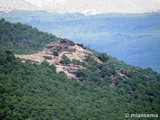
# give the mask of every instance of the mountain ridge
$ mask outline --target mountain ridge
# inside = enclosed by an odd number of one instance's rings
[[[56,12],[65,14],[66,13],[82,13],[86,15],[91,15],[107,13],[146,13],[159,12],[160,10],[159,5],[160,7],[160,2],[159,2],[155,0],[151,2],[149,1],[151,0],[137,0],[133,2],[129,1],[123,0],[121,2],[114,0],[113,1],[97,0],[88,1],[82,0],[81,1],[77,0],[49,0],[45,1],[41,0],[12,0],[11,2],[8,0],[0,0],[1,5],[0,7],[0,11],[7,12],[9,12],[13,10],[13,9],[20,10],[31,10],[33,11],[38,10],[42,10],[50,12]],[[102,7],[97,7],[97,6],[101,6]]]
[[[125,113],[153,113],[157,117],[160,110],[160,74],[154,71],[150,68],[144,69],[125,64],[125,63],[104,53],[100,53],[89,49],[80,44],[77,44],[69,40],[61,39],[49,34],[41,32],[34,28],[18,23],[11,23],[1,20],[0,23],[2,29],[0,29],[1,33],[0,62],[0,112],[0,119],[8,120],[27,119],[32,119],[37,120],[41,119],[45,120],[48,119],[73,120],[77,119],[82,120],[88,119],[95,120],[107,120],[122,120],[129,119],[125,117]],[[68,78],[65,73],[56,71],[56,64],[49,64],[49,61],[59,57],[63,59],[58,60],[58,64],[66,66],[64,70],[70,67],[74,67],[83,66],[78,69],[70,69],[78,79],[73,78]],[[23,60],[14,56],[21,53],[25,56],[36,53],[35,54],[41,54],[43,59],[36,63],[31,60]],[[79,50],[80,55],[76,54]],[[78,59],[73,61],[74,57]],[[56,60],[52,62],[57,62]],[[36,59],[36,55],[34,59]]]
[[[0,10],[1,14],[4,13],[8,13],[14,10],[28,10],[32,11],[41,10],[41,9],[34,5],[30,3],[23,0],[11,0],[13,1],[9,0],[0,0]]]
[[[12,12],[3,17],[8,20],[14,22],[19,22],[30,25],[39,29],[45,32],[48,32],[54,34],[63,38],[68,38],[76,42],[82,43],[86,46],[88,46],[96,51],[105,52],[119,59],[124,61],[129,64],[137,66],[140,66],[144,68],[150,67],[160,73],[160,67],[155,64],[159,64],[160,55],[159,48],[160,42],[159,40],[160,36],[158,33],[160,26],[159,22],[160,20],[160,13],[140,14],[106,14],[91,16],[85,16],[82,14],[62,14],[43,12],[30,12],[20,11],[22,12],[15,11],[17,12]]]

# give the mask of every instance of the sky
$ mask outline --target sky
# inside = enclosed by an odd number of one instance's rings
[[[114,13],[136,13],[153,12],[160,12],[160,0],[44,0],[24,0],[31,3],[35,5],[48,11],[52,11],[57,12],[55,11],[64,12],[85,12],[91,12],[89,11],[96,12]]]

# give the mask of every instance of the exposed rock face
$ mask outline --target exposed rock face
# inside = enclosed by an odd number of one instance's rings
[[[122,78],[127,79],[128,78],[126,70],[122,69],[119,68],[118,70],[117,68],[117,72]]]
[[[75,76],[75,72],[80,69],[86,69],[83,66],[72,64],[73,63],[65,65],[60,62],[62,60],[62,56],[64,55],[68,57],[71,60],[69,61],[76,60],[77,60],[81,62],[84,62],[84,59],[88,56],[92,57],[96,61],[100,63],[100,61],[92,52],[88,50],[84,47],[82,45],[76,44],[73,42],[69,40],[65,39],[61,39],[61,40],[57,42],[53,42],[45,46],[43,50],[33,54],[23,55],[17,55],[15,56],[24,60],[30,60],[34,62],[35,63],[39,64],[44,61],[46,61],[50,64],[54,64],[56,67],[56,71],[59,72],[63,71],[68,77],[68,78],[73,79],[71,78],[78,79]],[[52,53],[56,51],[59,54],[56,56]]]

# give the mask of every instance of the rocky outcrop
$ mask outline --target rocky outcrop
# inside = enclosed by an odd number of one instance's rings
[[[116,71],[118,75],[120,75],[122,78],[127,79],[128,78],[128,74],[127,74],[126,70],[120,68],[119,67]]]
[[[61,39],[60,41],[54,42],[51,43],[45,46],[43,50],[37,52],[37,53],[25,55],[17,55],[15,56],[24,60],[22,61],[26,60],[30,60],[35,63],[38,64],[39,64],[44,61],[46,61],[50,64],[54,64],[56,67],[56,71],[59,72],[63,72],[69,77],[67,78],[73,79],[71,78],[77,79],[75,75],[75,72],[80,69],[86,69],[82,66],[73,64],[72,61],[75,60],[77,60],[81,62],[84,62],[84,59],[88,56],[92,57],[94,60],[100,63],[101,62],[91,51],[87,50],[84,46],[79,44],[75,44],[75,43],[67,39]],[[69,59],[71,62],[70,64],[65,64],[65,65],[61,63],[62,57],[64,55],[69,58]],[[59,54],[55,56],[54,53],[54,52],[56,52]]]

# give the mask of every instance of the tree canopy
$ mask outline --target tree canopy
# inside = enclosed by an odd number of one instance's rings
[[[69,61],[69,63],[80,64],[86,68],[75,73],[79,79],[76,80],[72,79],[68,79],[64,73],[57,73],[54,65],[50,65],[45,61],[40,64],[35,64],[28,60],[24,62],[14,56],[14,53],[28,53],[41,48],[46,42],[43,42],[39,47],[35,47],[33,44],[38,44],[41,39],[37,39],[38,30],[32,28],[28,26],[20,24],[21,23],[15,24],[1,20],[1,26],[5,26],[4,28],[0,27],[1,32],[1,43],[0,60],[0,119],[11,120],[21,120],[25,119],[38,120],[104,120],[125,120],[125,113],[141,113],[139,114],[147,113],[158,114],[160,110],[160,74],[149,68],[145,69],[128,65],[108,55],[99,53],[95,53],[103,63],[99,63],[89,57],[86,58],[83,62],[77,61]],[[25,39],[23,42],[18,42],[17,39],[12,39],[8,37],[11,35],[16,36],[18,32],[22,31],[26,28],[33,32],[32,40],[29,45],[24,43]],[[64,64],[68,64],[68,59],[63,55],[63,60]],[[48,36],[48,34],[39,32],[42,34]],[[49,35],[52,39],[54,35]],[[48,38],[48,42],[53,41]],[[9,30],[13,27],[12,32]],[[10,34],[6,33],[7,29]],[[28,51],[24,50],[25,47]],[[12,26],[7,28],[6,26]],[[24,36],[29,36],[25,34]]]

